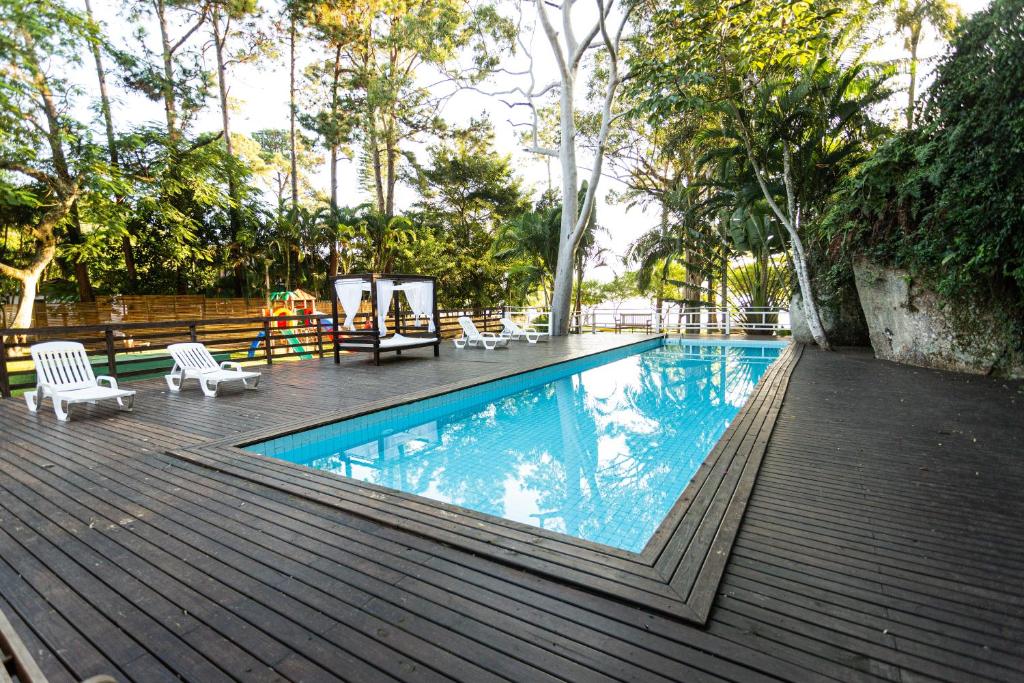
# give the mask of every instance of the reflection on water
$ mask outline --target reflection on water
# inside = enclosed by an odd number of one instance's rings
[[[252,449],[294,462],[639,553],[778,353],[779,348],[667,345],[558,379],[539,386],[427,419],[412,414],[388,423],[388,427],[331,434],[328,438],[283,449],[269,442]]]

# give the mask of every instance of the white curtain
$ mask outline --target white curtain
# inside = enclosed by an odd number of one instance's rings
[[[355,329],[355,318],[358,313],[364,288],[364,283],[362,280],[350,279],[342,279],[334,281],[338,301],[344,312],[345,318],[343,325],[354,331]]]
[[[432,281],[407,283],[403,288],[414,317],[414,325],[419,326],[421,316],[426,318],[429,333],[435,331],[433,308],[433,297],[434,285]]]
[[[386,325],[386,321],[392,300],[393,294],[395,287],[394,281],[390,280],[378,280],[376,284],[377,286],[377,307],[379,336],[385,336],[388,332]]]

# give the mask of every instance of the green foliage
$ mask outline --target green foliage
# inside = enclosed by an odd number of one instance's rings
[[[978,13],[960,27],[951,50],[940,62],[917,129],[900,133],[880,149],[845,185],[828,220],[821,228],[820,237],[830,245],[834,259],[865,254],[882,263],[905,267],[934,285],[943,294],[955,300],[980,300],[998,296],[1004,310],[1021,321],[1024,311],[1024,145],[1024,3],[1020,0],[996,0],[988,10]]]
[[[638,102],[635,114],[646,116],[653,129],[673,126],[684,135],[672,143],[699,152],[686,186],[668,197],[675,220],[638,240],[630,254],[644,284],[674,257],[686,262],[689,298],[698,298],[702,279],[720,276],[723,260],[748,252],[765,271],[768,257],[793,241],[780,239],[769,253],[760,249],[747,232],[747,217],[737,227],[733,216],[771,213],[781,226],[788,224],[801,236],[825,214],[835,188],[860,165],[888,130],[875,120],[877,105],[889,96],[885,84],[893,68],[864,61],[863,29],[880,9],[869,2],[737,0],[678,0],[658,4],[649,17],[651,39],[638,46],[632,65],[631,97]],[[803,249],[812,265],[817,262],[814,242]],[[689,130],[678,121],[697,122]]]
[[[507,155],[498,154],[493,148],[493,132],[488,122],[476,121],[466,129],[456,131],[450,140],[430,148],[430,164],[421,170],[417,179],[421,197],[414,208],[415,219],[422,224],[428,243],[423,245],[424,258],[411,265],[417,269],[437,273],[443,300],[454,307],[493,305],[505,300],[515,282],[506,279],[505,273],[516,269],[507,260],[495,256],[494,245],[505,225],[518,220],[529,208],[528,199]]]

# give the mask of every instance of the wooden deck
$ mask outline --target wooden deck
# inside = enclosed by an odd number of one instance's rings
[[[66,681],[106,672],[121,680],[428,680],[505,681],[1020,680],[1024,665],[1024,459],[1024,398],[1020,385],[896,366],[857,353],[804,352],[792,375],[706,626],[701,627],[271,487],[165,454],[166,450],[285,424],[301,416],[347,410],[404,393],[410,387],[436,387],[593,351],[623,338],[599,334],[501,353],[444,351],[437,361],[421,350],[373,367],[360,357],[336,367],[330,361],[281,364],[269,368],[259,391],[205,400],[198,391],[170,397],[155,383],[144,383],[134,415],[88,406],[60,425],[49,412],[30,417],[20,401],[0,401],[0,606],[52,681]]]

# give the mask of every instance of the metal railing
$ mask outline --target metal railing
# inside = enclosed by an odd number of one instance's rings
[[[606,332],[636,332],[690,334],[745,334],[762,335],[786,333],[790,330],[788,309],[763,307],[682,307],[659,312],[653,309],[635,309],[593,308],[572,316],[570,326],[573,332],[587,333]]]

